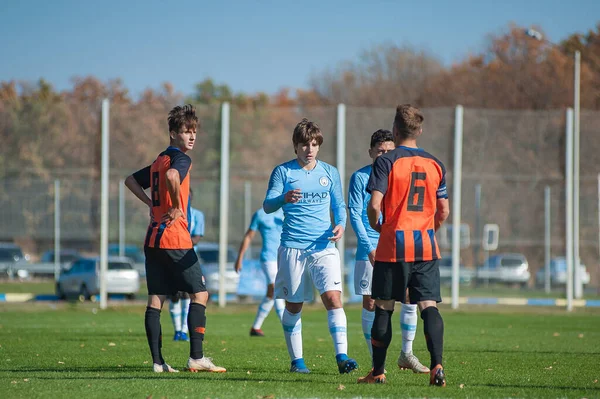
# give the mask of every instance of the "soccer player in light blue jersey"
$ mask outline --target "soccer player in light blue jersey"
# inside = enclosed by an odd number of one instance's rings
[[[336,168],[316,159],[323,139],[319,126],[313,122],[303,119],[294,129],[292,140],[297,158],[276,167],[272,172],[263,207],[266,213],[272,213],[283,207],[284,217],[280,246],[278,250],[278,270],[275,283],[275,294],[286,301],[282,322],[286,342],[291,360],[291,372],[310,373],[303,359],[301,312],[304,301],[312,299],[311,280],[319,292],[324,305],[327,310],[329,330],[333,340],[339,373],[349,373],[358,367],[357,361],[347,356],[347,323],[341,300],[342,276],[339,254],[335,244],[343,235],[346,224],[346,206],[344,202],[339,174]],[[332,212],[334,223],[330,223]]]
[[[358,170],[351,177],[348,192],[348,205],[351,224],[357,236],[357,250],[355,260],[354,285],[355,293],[363,296],[362,323],[362,329],[369,351],[372,357],[371,331],[375,315],[375,302],[371,297],[373,268],[379,233],[372,229],[368,222],[367,207],[371,196],[366,190],[372,168],[372,163]],[[430,370],[420,363],[418,359],[412,352],[412,345],[415,337],[418,317],[416,304],[402,304],[400,319],[402,335],[402,349],[397,365],[402,369],[410,369],[417,373],[426,373]],[[368,152],[373,162],[380,156],[395,149],[394,138],[392,132],[381,129],[372,134]]]
[[[260,258],[261,266],[267,282],[267,291],[265,296],[260,304],[252,327],[250,331],[250,336],[264,336],[261,326],[273,307],[274,305],[280,321],[283,314],[285,303],[283,299],[274,299],[274,285],[277,272],[277,251],[280,244],[281,235],[283,220],[283,211],[280,209],[273,213],[268,214],[261,208],[254,213],[249,227],[243,239],[238,252],[238,256],[235,265],[235,271],[239,273],[242,269],[242,262],[244,255],[257,231],[259,231],[262,238],[262,246]]]

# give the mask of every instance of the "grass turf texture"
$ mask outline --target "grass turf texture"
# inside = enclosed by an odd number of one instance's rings
[[[491,284],[487,287],[481,286],[467,286],[461,285],[459,292],[461,297],[504,297],[527,298],[566,298],[566,293],[564,288],[553,287],[551,292],[548,295],[543,289],[537,288],[531,288],[523,289],[500,284]],[[32,293],[37,295],[44,294],[55,295],[55,284],[53,280],[49,279],[40,279],[33,281],[21,281],[15,280],[11,281],[4,279],[0,281],[0,293]],[[600,290],[587,287],[583,294],[583,299],[592,300],[600,300]],[[146,300],[146,291],[145,279],[142,279],[140,290],[135,297]],[[441,288],[441,293],[444,298],[451,298],[451,288],[449,284],[443,284]]]
[[[596,310],[579,310],[570,315],[559,309],[529,308],[473,307],[458,311],[442,308],[445,325],[445,362],[448,384],[444,389],[428,386],[428,376],[398,370],[395,364],[401,343],[397,310],[393,317],[394,339],[388,353],[386,385],[358,385],[355,380],[369,371],[370,360],[361,330],[360,307],[354,306],[347,308],[350,354],[358,360],[361,369],[349,375],[338,374],[324,309],[312,305],[303,311],[304,356],[312,373],[308,375],[290,374],[288,356],[280,325],[273,312],[263,326],[267,338],[251,338],[248,334],[255,310],[255,306],[239,306],[220,309],[209,307],[205,351],[216,363],[229,369],[225,374],[196,373],[154,374],[143,328],[144,305],[117,305],[101,312],[92,304],[2,304],[0,310],[0,398],[33,397],[151,397],[238,398],[315,397],[329,398],[367,397],[600,397],[600,368],[596,365],[600,354],[600,313]],[[188,343],[172,341],[173,332],[170,316],[166,308],[162,313],[164,357],[172,366],[182,369],[188,357]],[[427,365],[429,357],[424,343],[422,322],[420,318],[414,347],[415,353]]]

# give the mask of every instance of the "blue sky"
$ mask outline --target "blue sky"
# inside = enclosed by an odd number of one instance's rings
[[[574,32],[586,32],[600,23],[600,0],[525,0],[383,1],[326,1],[253,1],[79,0],[1,0],[0,8],[0,81],[15,80],[35,81],[43,77],[60,90],[71,88],[73,76],[93,75],[104,81],[119,77],[135,96],[147,87],[156,88],[166,80],[184,94],[192,94],[194,84],[209,76],[219,83],[227,83],[234,91],[275,93],[280,87],[306,88],[311,74],[337,66],[341,61],[352,60],[361,50],[380,43],[389,42],[425,49],[448,65],[484,48],[488,34],[501,32],[511,21],[524,26],[535,24],[542,26],[550,40],[559,41]]]

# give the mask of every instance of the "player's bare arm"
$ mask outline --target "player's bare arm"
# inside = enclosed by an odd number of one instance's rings
[[[152,202],[145,192],[143,188],[135,179],[133,175],[131,175],[126,178],[125,182],[125,186],[139,199],[149,207],[152,207]]]
[[[235,270],[238,274],[242,269],[242,261],[244,254],[249,246],[255,235],[256,231],[248,229],[243,239],[239,249],[237,258],[234,267]]]
[[[449,200],[446,198],[438,198],[436,205],[436,211],[434,221],[434,228],[436,232],[448,217],[450,212],[449,204]]]
[[[383,193],[374,189],[371,194],[371,198],[368,205],[367,212],[370,226],[376,231],[380,233],[381,231],[381,226],[379,222],[381,214],[381,204],[383,197]]]
[[[179,218],[184,216],[179,199],[180,189],[180,175],[178,170],[171,168],[166,173],[166,183],[168,192],[171,200],[172,206],[162,218],[160,223],[164,223],[168,226],[175,220]]]

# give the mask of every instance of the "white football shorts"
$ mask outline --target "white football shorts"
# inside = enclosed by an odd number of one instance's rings
[[[305,250],[292,248],[280,247],[278,251],[278,269],[275,284],[275,297],[294,303],[299,303],[312,300],[313,296],[313,283],[320,295],[328,291],[342,291],[342,276],[338,248],[328,248],[321,250]]]
[[[372,283],[373,267],[369,260],[355,260],[354,280],[354,284],[355,294],[360,295],[371,295],[372,291]]]
[[[277,261],[264,261],[266,262],[261,262],[261,266],[266,278],[267,284],[274,284],[275,282],[278,267],[277,266]]]

